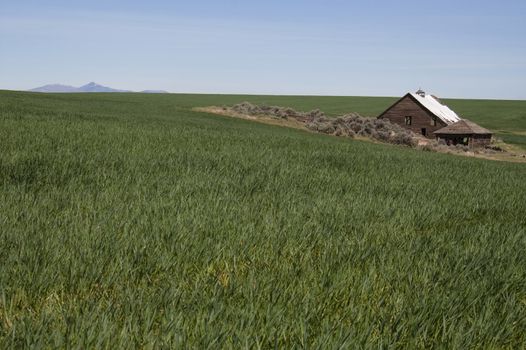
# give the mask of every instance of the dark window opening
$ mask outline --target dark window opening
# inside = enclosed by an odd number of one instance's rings
[[[431,125],[433,126],[437,126],[437,117],[433,116],[435,117],[432,117],[432,120]]]
[[[405,119],[405,125],[412,125],[412,117],[410,116],[406,116]]]
[[[425,136],[427,135],[427,131],[426,128],[422,128],[421,131],[422,135]]]
[[[445,137],[444,139],[447,145],[463,145],[468,146],[469,144],[469,137],[465,137],[459,136],[453,137],[449,136],[451,137]]]

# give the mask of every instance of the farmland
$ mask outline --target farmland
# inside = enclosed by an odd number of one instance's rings
[[[411,347],[422,348],[519,347],[526,343],[526,165],[445,155],[327,136],[193,111],[194,106],[231,105],[243,101],[289,106],[301,110],[319,108],[331,115],[354,111],[374,117],[396,99],[389,98],[107,94],[36,94],[0,91],[0,347],[119,347],[263,348],[320,347]],[[526,101],[445,100],[457,112],[483,126],[494,129],[518,145],[524,142]]]

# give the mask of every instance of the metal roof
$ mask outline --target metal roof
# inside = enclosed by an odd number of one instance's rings
[[[415,99],[437,117],[447,124],[452,124],[457,122],[462,119],[452,110],[448,106],[444,105],[437,100],[432,95],[426,94],[422,96],[416,93],[410,93]]]

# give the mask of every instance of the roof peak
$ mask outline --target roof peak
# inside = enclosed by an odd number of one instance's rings
[[[448,125],[457,122],[461,119],[456,113],[447,106],[443,104],[436,98],[432,95],[426,94],[424,92],[424,96],[416,93],[409,93],[416,101],[427,109],[437,117],[439,118]]]

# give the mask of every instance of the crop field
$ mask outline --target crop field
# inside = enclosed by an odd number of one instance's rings
[[[522,348],[526,342],[526,165],[446,155],[317,134],[193,111],[192,107],[233,104],[243,101],[289,106],[301,110],[319,108],[332,115],[353,111],[375,116],[395,100],[391,98],[112,94],[37,94],[0,91],[0,348],[479,348]],[[445,101],[469,119],[508,135],[519,146],[526,136],[526,101]]]

